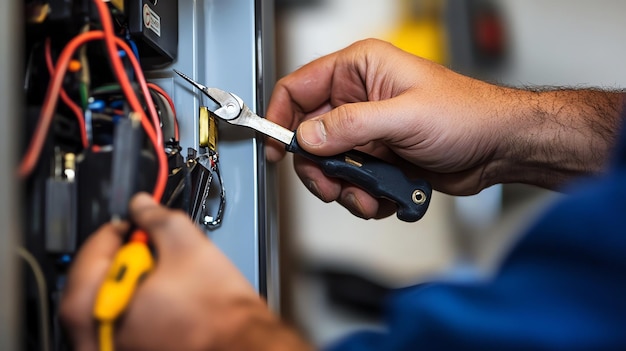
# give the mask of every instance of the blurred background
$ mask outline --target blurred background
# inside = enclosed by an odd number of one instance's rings
[[[377,327],[380,305],[389,289],[437,279],[472,279],[489,273],[513,241],[558,194],[529,186],[513,185],[492,187],[475,196],[459,198],[437,193],[433,197],[429,210],[422,221],[409,224],[401,222],[394,217],[383,220],[364,220],[355,218],[336,203],[325,204],[310,194],[296,177],[290,158],[279,165],[281,234],[282,248],[283,313],[317,345],[322,345],[356,328]],[[513,86],[559,85],[563,86],[619,88],[626,86],[626,70],[622,61],[626,51],[622,38],[626,30],[622,16],[626,11],[626,2],[615,0],[446,0],[279,0],[276,5],[278,60],[279,77],[316,58],[340,49],[360,39],[371,37],[387,40],[406,50],[441,63],[458,71],[481,79]]]

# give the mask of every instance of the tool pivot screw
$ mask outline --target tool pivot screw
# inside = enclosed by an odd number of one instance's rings
[[[233,113],[236,112],[237,107],[234,103],[230,102],[225,106],[227,110],[229,113]]]
[[[412,194],[412,200],[415,204],[420,205],[425,203],[427,199],[427,197],[425,193],[421,190],[417,189]]]

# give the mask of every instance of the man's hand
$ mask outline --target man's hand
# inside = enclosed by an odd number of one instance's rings
[[[266,307],[264,302],[235,267],[182,212],[167,209],[157,204],[146,193],[135,196],[130,206],[131,217],[135,224],[148,234],[157,251],[156,267],[139,286],[128,308],[116,324],[115,339],[118,350],[304,350],[309,347],[297,336],[280,322]],[[61,314],[76,350],[97,350],[96,322],[92,316],[95,297],[128,228],[126,224],[106,224],[88,239],[81,249],[71,269],[61,307]]]
[[[318,155],[331,155],[357,148],[403,166],[410,175],[427,179],[436,190],[455,195],[471,195],[495,183],[520,182],[554,188],[572,176],[601,171],[618,130],[618,119],[622,106],[623,94],[591,90],[557,90],[541,92],[500,87],[460,75],[442,66],[407,53],[385,42],[370,39],[356,43],[345,49],[313,61],[280,80],[275,87],[267,112],[267,118],[292,130],[297,128],[298,141],[305,150]],[[325,202],[337,200],[357,215],[367,218],[388,216],[395,210],[352,185],[324,176],[319,168],[301,157],[295,157],[295,169],[308,188]],[[285,154],[282,146],[270,140],[267,150],[268,160],[277,161]]]

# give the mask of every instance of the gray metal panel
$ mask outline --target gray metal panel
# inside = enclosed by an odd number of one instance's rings
[[[265,278],[261,277],[262,291],[265,292],[268,304],[276,313],[280,313],[281,290],[280,275],[280,255],[278,215],[278,183],[276,166],[266,162],[264,147],[262,143],[257,151],[260,162],[258,167],[259,183],[264,186],[259,188],[259,211],[260,227],[265,229],[260,238],[261,246],[261,264],[266,266],[260,271],[265,272]],[[276,72],[274,16],[275,10],[273,1],[256,0],[257,22],[256,30],[257,36],[257,57],[260,62],[257,66],[259,68],[257,86],[258,90],[257,105],[258,111],[265,111],[271,95],[276,79]]]
[[[257,63],[256,12],[254,0],[212,0],[199,1],[179,0],[179,53],[177,61],[170,67],[147,75],[150,79],[170,92],[177,108],[183,151],[188,147],[198,148],[198,109],[201,103],[211,106],[208,99],[200,96],[190,85],[173,74],[171,69],[175,68],[189,75],[194,79],[208,86],[213,86],[236,93],[254,110],[257,106],[257,90],[258,70]],[[265,263],[260,261],[265,243],[259,240],[266,235],[265,219],[258,216],[266,211],[263,203],[265,188],[264,179],[259,179],[264,164],[261,149],[262,143],[253,131],[223,123],[219,127],[218,151],[227,201],[222,225],[217,229],[211,231],[207,234],[235,264],[260,293],[266,294]]]
[[[0,1],[2,10],[0,14],[0,32],[6,33],[0,41],[0,110],[0,165],[0,225],[2,229],[0,233],[0,350],[17,350],[19,333],[17,311],[18,305],[18,271],[15,250],[18,234],[18,219],[17,190],[14,177],[15,153],[19,141],[15,138],[17,127],[15,121],[19,120],[18,116],[22,116],[19,103],[21,96],[20,91],[15,89],[19,85],[19,64],[21,57],[21,45],[20,27],[21,1]]]

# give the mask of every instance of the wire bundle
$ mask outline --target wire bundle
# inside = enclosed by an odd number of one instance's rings
[[[53,65],[49,47],[50,41],[46,40],[46,61],[51,77],[42,107],[37,126],[26,152],[18,168],[18,177],[25,178],[32,173],[40,157],[46,137],[50,128],[59,98],[60,97],[76,116],[81,130],[81,140],[84,147],[88,146],[88,141],[83,111],[77,104],[73,102],[62,88],[63,80],[68,69],[69,64],[77,50],[89,42],[99,40],[104,40],[112,68],[118,82],[131,109],[141,116],[141,124],[153,146],[158,162],[159,167],[153,195],[156,201],[160,201],[166,185],[168,173],[168,169],[159,117],[154,102],[150,93],[150,89],[154,90],[167,97],[173,111],[173,103],[166,93],[159,87],[147,82],[134,51],[125,41],[115,35],[111,17],[106,4],[100,0],[93,0],[100,16],[103,30],[93,30],[82,33],[73,38],[65,47],[59,56],[55,65]],[[118,47],[125,53],[131,64],[149,113],[149,118],[134,90],[118,52]],[[175,122],[176,135],[178,136],[178,129]]]

